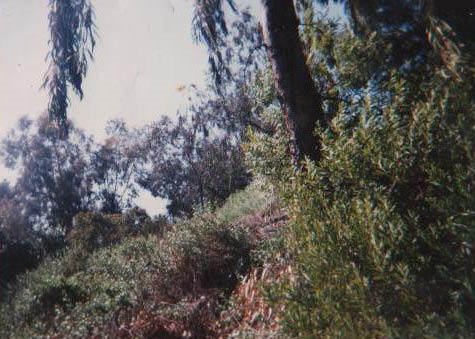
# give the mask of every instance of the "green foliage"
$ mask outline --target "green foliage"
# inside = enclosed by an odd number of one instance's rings
[[[72,246],[80,247],[90,251],[100,247],[107,246],[117,243],[128,236],[151,233],[160,234],[166,229],[167,221],[159,218],[152,221],[143,209],[133,208],[123,214],[103,214],[95,212],[82,212],[75,216],[74,227],[67,237],[67,239]]]
[[[100,211],[109,214],[120,213],[134,205],[133,201],[138,195],[138,185],[136,184],[138,172],[137,168],[143,164],[143,154],[142,149],[138,145],[144,144],[140,137],[141,131],[127,127],[124,121],[120,120],[110,120],[105,129],[108,137],[101,145],[97,145],[95,150],[90,154],[91,158],[91,168],[92,176],[96,185],[95,190],[95,199],[100,205]]]
[[[11,239],[5,238],[3,234],[0,233],[0,241],[2,245],[2,249],[0,251],[0,284],[1,288],[0,295],[0,299],[3,299],[3,294],[5,293],[7,284],[14,280],[17,275],[29,269],[35,268],[41,260],[43,254],[41,250],[30,241],[12,241]]]
[[[251,246],[246,232],[238,226],[230,226],[222,221],[231,222],[252,210],[249,206],[254,202],[254,208],[263,207],[271,200],[268,193],[260,193],[258,185],[253,185],[250,189],[237,193],[233,200],[240,203],[235,212],[229,205],[217,217],[212,214],[199,215],[192,219],[178,222],[160,238],[154,235],[130,237],[114,245],[96,249],[98,237],[102,236],[102,244],[118,242],[118,235],[133,234],[135,222],[143,216],[138,210],[122,216],[86,213],[78,216],[77,225],[78,233],[71,233],[72,246],[65,249],[63,254],[42,263],[39,268],[22,275],[9,292],[7,300],[0,305],[0,337],[33,337],[58,334],[69,337],[81,337],[106,332],[119,310],[130,310],[153,302],[150,296],[157,298],[156,302],[169,301],[173,307],[164,310],[170,316],[180,319],[186,316],[187,308],[180,306],[187,298],[211,291],[219,291],[223,294],[229,293],[237,282],[239,277],[247,271],[251,258]],[[146,225],[151,219],[147,219],[140,225]]]
[[[322,160],[317,164],[308,161],[303,172],[295,173],[286,155],[285,134],[281,131],[273,136],[252,132],[247,148],[249,162],[257,173],[264,174],[280,188],[283,197],[289,206],[292,219],[287,236],[287,247],[296,272],[286,282],[269,290],[270,301],[285,302],[283,325],[289,335],[307,337],[425,337],[444,336],[463,337],[472,335],[475,310],[473,245],[475,240],[474,145],[475,104],[472,97],[475,81],[474,75],[467,71],[460,82],[445,78],[444,72],[432,66],[420,68],[413,66],[409,74],[387,69],[391,77],[381,81],[378,89],[361,90],[362,100],[356,101],[349,112],[343,104],[338,108],[329,130],[316,129],[322,140]],[[348,39],[334,44],[345,49],[337,55],[337,67],[333,71],[343,91],[362,85],[346,81],[341,75],[359,71]],[[266,113],[280,130],[283,126],[280,115],[271,108]],[[380,101],[382,89],[386,90],[387,101]],[[354,48],[362,48],[363,43],[356,39]],[[358,112],[351,120],[347,117],[350,112]],[[362,68],[362,80],[369,70]]]
[[[30,337],[56,332],[68,336],[82,336],[91,332],[94,328],[108,321],[116,308],[130,304],[140,295],[143,287],[150,284],[154,271],[150,269],[151,265],[159,265],[160,256],[158,242],[154,236],[147,238],[132,238],[117,246],[101,249],[88,256],[74,248],[67,251],[60,257],[47,261],[36,270],[22,276],[15,289],[10,302],[2,305],[2,324],[1,328],[2,338],[11,335],[18,337]]]
[[[48,109],[49,114],[61,127],[62,132],[67,134],[68,124],[66,113],[69,104],[68,87],[70,86],[81,100],[83,96],[82,82],[87,72],[88,64],[93,58],[93,52],[95,44],[95,35],[94,12],[91,3],[86,0],[80,0],[73,2],[67,2],[55,0],[49,0],[49,7],[48,24],[50,32],[49,44],[51,49],[48,55],[50,65],[42,86],[48,90],[50,98]]]
[[[70,139],[59,139],[60,129],[49,120],[47,116],[42,115],[35,122],[25,117],[19,120],[16,128],[11,130],[6,138],[0,142],[0,156],[6,166],[19,174],[12,189],[15,194],[8,200],[18,209],[16,218],[21,218],[25,228],[36,229],[38,233],[66,233],[70,230],[72,218],[79,212],[92,208],[93,182],[89,172],[90,164],[88,160],[91,147],[91,140],[80,130],[70,125]]]
[[[220,209],[216,211],[216,216],[219,221],[223,223],[230,223],[242,216],[251,214],[261,210],[275,202],[275,195],[272,188],[263,181],[259,179],[255,179],[252,183],[243,190],[235,193],[231,195]]]
[[[246,271],[250,262],[250,246],[244,231],[238,228],[227,227],[219,222],[212,215],[202,215],[189,220],[178,223],[172,231],[166,234],[164,241],[166,245],[162,249],[164,257],[168,260],[165,266],[168,270],[160,284],[171,293],[171,297],[180,298],[196,290],[211,288],[219,288],[229,292],[237,281],[238,277]],[[174,291],[173,285],[179,291]]]
[[[151,192],[153,196],[159,196],[168,200],[167,211],[172,217],[191,217],[196,211],[203,210],[206,205],[220,206],[230,194],[237,190],[242,189],[250,182],[250,175],[244,164],[244,155],[238,144],[240,137],[239,132],[231,132],[220,127],[216,128],[216,121],[207,116],[209,107],[193,107],[198,111],[191,115],[178,115],[176,123],[165,117],[144,128],[143,134],[147,136],[143,154],[147,157],[147,165],[142,167],[139,173],[139,183],[145,189]],[[204,106],[209,105],[213,107],[214,103],[207,102]],[[215,109],[224,109],[222,105]]]

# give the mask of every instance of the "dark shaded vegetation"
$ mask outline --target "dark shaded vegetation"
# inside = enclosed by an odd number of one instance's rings
[[[98,248],[109,246],[117,243],[129,236],[133,236],[153,234],[159,236],[168,228],[168,220],[164,217],[157,217],[152,220],[145,211],[139,208],[133,208],[122,214],[106,214],[95,212],[82,212],[77,215],[76,214],[74,228],[67,236],[67,240],[70,245],[82,248],[88,251],[92,251]]]

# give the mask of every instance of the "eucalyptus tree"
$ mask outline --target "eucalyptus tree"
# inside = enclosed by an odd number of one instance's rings
[[[344,3],[354,31],[364,37],[370,37],[373,32],[386,37],[387,44],[392,45],[391,63],[402,65],[409,59],[420,55],[421,50],[430,51],[434,50],[439,54],[441,62],[445,63],[449,68],[455,65],[460,44],[455,44],[453,40],[463,43],[472,43],[475,35],[475,3],[466,1],[456,0],[450,4],[442,0],[401,1],[389,0],[372,0],[368,1],[350,0],[341,0],[336,2]],[[265,47],[273,71],[275,84],[285,119],[295,162],[307,157],[313,160],[319,160],[319,138],[314,133],[317,124],[324,128],[327,126],[322,97],[327,94],[317,87],[308,66],[300,37],[300,19],[293,0],[260,0],[264,15],[262,26],[264,36],[264,44],[255,44],[251,49]],[[223,7],[226,3],[232,12],[239,12],[233,0],[195,0],[194,34],[209,47],[211,68],[214,72],[227,71],[226,61],[222,57],[228,31]],[[316,4],[327,5],[330,0],[296,0],[298,9],[312,7]]]
[[[147,135],[147,142],[142,143],[141,152],[147,159],[145,166],[140,166],[139,183],[145,189],[150,191],[152,195],[164,198],[168,201],[167,209],[170,215],[176,217],[191,216],[196,209],[202,209],[209,205],[221,205],[227,197],[236,190],[244,188],[250,182],[250,174],[245,166],[243,152],[238,143],[238,134],[214,128],[208,120],[194,119],[197,115],[180,115],[175,123],[166,117],[145,127],[142,135]]]
[[[138,195],[138,188],[136,184],[136,178],[140,167],[144,158],[141,152],[141,148],[137,148],[135,143],[141,140],[136,135],[138,131],[129,129],[123,121],[117,120],[113,120],[108,122],[106,129],[107,137],[101,144],[97,145],[95,150],[91,153],[91,170],[94,183],[94,194],[96,202],[101,212],[114,214],[121,213],[128,208],[132,207],[133,201]]]
[[[67,111],[68,105],[68,90],[69,86],[82,100],[83,95],[82,82],[87,72],[88,64],[93,58],[93,52],[95,44],[95,29],[93,8],[89,0],[49,0],[49,13],[48,17],[50,33],[49,45],[50,50],[47,56],[50,64],[44,79],[43,87],[48,90],[50,98],[48,109],[50,117],[54,119],[61,128],[62,136],[66,136],[68,129]]]
[[[19,211],[26,222],[40,232],[47,233],[54,231],[67,233],[72,226],[72,220],[75,214],[93,208],[93,178],[90,171],[90,161],[89,156],[92,145],[92,141],[81,132],[70,125],[70,137],[66,139],[61,138],[61,130],[44,115],[35,122],[27,118],[20,119],[17,128],[10,131],[6,138],[2,140],[0,147],[0,156],[3,160],[5,165],[18,173],[18,177],[14,186],[15,200]]]

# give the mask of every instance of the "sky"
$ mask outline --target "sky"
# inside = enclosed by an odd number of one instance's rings
[[[192,84],[204,85],[207,57],[205,48],[194,43],[191,37],[192,0],[93,0],[99,34],[94,57],[83,85],[84,99],[80,101],[72,95],[68,115],[76,125],[95,137],[98,142],[105,137],[104,127],[109,119],[122,118],[131,126],[139,126],[157,119],[161,115],[173,115],[180,109],[186,108],[188,95],[185,91],[179,91],[178,87]],[[40,88],[47,65],[45,59],[48,49],[49,34],[47,26],[48,0],[0,0],[0,139],[4,137],[20,117],[26,114],[33,118],[44,112],[48,101],[47,93]],[[164,211],[164,202],[144,192],[139,198],[138,205],[144,207],[151,215]],[[13,179],[15,174],[0,166],[0,179]]]

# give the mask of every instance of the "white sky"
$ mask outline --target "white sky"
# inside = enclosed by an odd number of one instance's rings
[[[191,35],[192,0],[93,0],[99,34],[95,52],[95,61],[90,64],[89,72],[83,84],[85,98],[81,101],[71,95],[71,105],[67,114],[77,126],[94,135],[96,140],[100,140],[105,136],[104,129],[107,119],[122,118],[131,126],[139,126],[164,114],[173,115],[178,109],[186,107],[188,93],[176,90],[180,85],[203,84],[207,61],[206,50],[192,42]],[[0,0],[0,138],[4,137],[9,130],[14,127],[19,117],[25,114],[36,118],[47,106],[47,96],[45,91],[39,90],[47,65],[44,60],[48,49],[47,43],[49,36],[47,25],[48,0]],[[159,199],[154,199],[148,194],[141,194],[138,204],[154,214],[164,210],[164,203]],[[0,179],[15,177],[13,173],[0,166]]]

